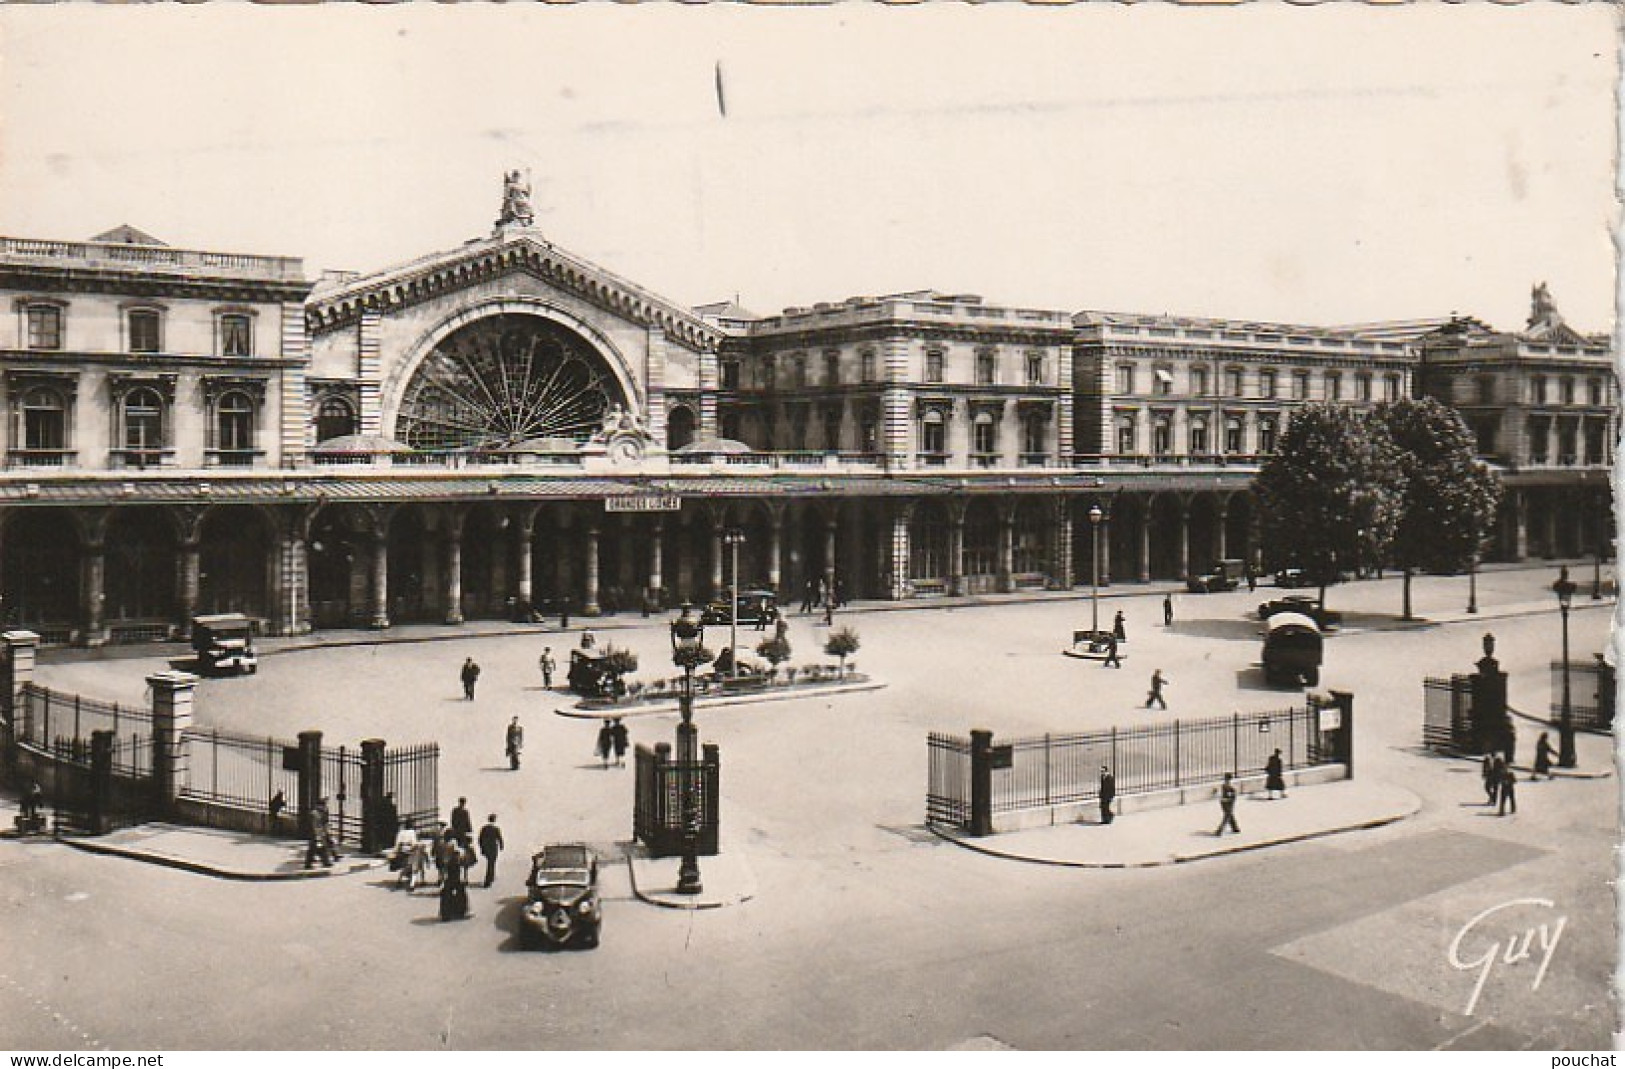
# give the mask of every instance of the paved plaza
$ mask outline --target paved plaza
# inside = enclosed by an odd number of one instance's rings
[[[1242,799],[1242,835],[1215,841],[1216,805],[1193,805],[992,838],[966,850],[923,827],[927,732],[985,728],[1006,737],[1286,708],[1301,695],[1263,684],[1255,606],[1275,592],[1175,596],[1176,621],[1163,627],[1159,591],[1131,585],[1102,590],[1101,616],[1125,612],[1129,635],[1122,671],[1061,656],[1073,629],[1090,626],[1089,593],[923,607],[859,606],[836,619],[863,639],[855,660],[880,689],[698,710],[701,737],[722,747],[724,857],[702,863],[719,887],[747,889],[712,911],[656,909],[625,863],[606,864],[604,946],[589,953],[515,953],[526,853],[548,840],[583,839],[617,860],[631,834],[632,774],[593,755],[596,722],[559,714],[572,699],[543,689],[535,661],[545,645],[565,664],[582,628],[398,629],[375,643],[366,633],[333,633],[344,645],[268,641],[258,676],[202,683],[197,721],[282,737],[319,727],[331,746],[379,736],[394,744],[439,741],[442,808],[465,795],[476,821],[495,811],[511,846],[492,891],[475,890],[473,920],[441,925],[432,894],[395,891],[388,870],[364,864],[319,880],[231,880],[38,842],[0,842],[0,886],[14,918],[0,988],[0,1046],[430,1048],[883,1048],[1607,1046],[1612,1030],[1612,855],[1618,806],[1610,740],[1581,736],[1579,776],[1521,785],[1519,814],[1497,818],[1484,805],[1475,765],[1421,752],[1421,677],[1469,671],[1486,630],[1495,633],[1514,708],[1541,715],[1561,634],[1549,586],[1556,567],[1495,569],[1478,577],[1479,615],[1465,615],[1466,579],[1417,577],[1414,622],[1400,621],[1398,579],[1347,584],[1329,592],[1346,625],[1328,641],[1322,686],[1355,692],[1356,780],[1294,789],[1287,800]],[[1523,898],[1522,926],[1565,917],[1564,933],[1537,990],[1531,968],[1507,967],[1487,980],[1470,1016],[1475,974],[1450,963],[1451,940],[1483,909]],[[139,703],[146,674],[165,664],[148,649],[48,655],[40,675],[50,686]],[[641,679],[672,674],[665,620],[626,616],[586,622],[597,638],[638,652]],[[290,845],[218,832],[205,848],[219,869],[291,870]],[[1590,602],[1583,587],[1570,623],[1577,656],[1602,649],[1615,601]],[[825,629],[814,616],[791,616],[792,665],[821,663]],[[670,741],[677,717],[667,712],[630,718],[633,742]],[[186,855],[185,831],[120,833],[142,849]],[[502,728],[516,714],[527,730],[523,768],[508,770]],[[1168,713],[1144,710],[1146,682],[1155,667],[1170,677]],[[483,666],[476,700],[463,701],[456,672],[467,655]],[[1528,754],[1539,727],[1520,720],[1520,752]],[[1114,857],[1144,865],[1119,871],[1090,865]]]

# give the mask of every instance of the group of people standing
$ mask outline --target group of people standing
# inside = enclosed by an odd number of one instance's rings
[[[441,920],[460,919],[469,915],[467,890],[471,885],[469,873],[482,857],[486,863],[482,887],[489,888],[494,884],[498,859],[506,845],[495,813],[490,814],[476,837],[465,797],[460,797],[443,831],[423,838],[408,820],[396,835],[391,866],[401,872],[401,881],[410,889],[414,889],[419,881],[427,879],[426,865],[430,863],[437,869]]]

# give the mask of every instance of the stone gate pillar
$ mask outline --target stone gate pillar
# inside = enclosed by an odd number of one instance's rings
[[[172,813],[177,805],[180,793],[187,780],[188,756],[184,735],[192,724],[194,691],[198,677],[190,673],[172,670],[149,675],[145,678],[151,693],[153,796],[155,806],[160,813]]]

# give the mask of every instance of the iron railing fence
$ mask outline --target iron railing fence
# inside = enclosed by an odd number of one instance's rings
[[[1424,679],[1423,741],[1426,748],[1446,752],[1477,752],[1479,746],[1472,716],[1472,676],[1457,673],[1448,678],[1428,677]]]
[[[1323,729],[1323,706],[1312,700],[1303,707],[1077,733],[1049,734],[1008,740],[991,747],[990,813],[997,814],[1097,801],[1102,765],[1112,769],[1118,795],[1141,794],[1219,782],[1227,772],[1241,777],[1261,775],[1272,753],[1280,749],[1284,771],[1335,763],[1341,757],[1331,729]],[[973,746],[967,738],[932,732],[928,737],[927,822],[969,826],[972,816]]]
[[[1570,722],[1575,729],[1605,733],[1612,732],[1617,695],[1615,669],[1604,661],[1598,654],[1589,662],[1568,662],[1570,705]],[[1563,706],[1563,682],[1564,661],[1551,661],[1551,675],[1550,717],[1554,724],[1561,722]]]
[[[966,738],[933,732],[928,734],[928,763],[927,822],[959,825],[968,824],[970,817],[971,769],[971,742]]]
[[[94,731],[110,730],[118,740],[134,736],[152,736],[152,718],[150,709],[53,690],[31,681],[23,685],[21,699],[21,715],[16,722],[16,740],[43,748],[53,745],[58,737],[83,740],[88,752],[89,738]]]
[[[178,789],[182,797],[208,803],[268,813],[270,800],[280,791],[290,813],[297,804],[298,775],[296,770],[285,767],[285,753],[292,743],[266,736],[256,736],[213,728],[186,730],[183,740],[187,756],[184,775]]]

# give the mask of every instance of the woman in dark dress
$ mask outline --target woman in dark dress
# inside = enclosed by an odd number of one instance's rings
[[[1268,797],[1273,799],[1278,791],[1281,798],[1286,798],[1286,786],[1284,780],[1284,769],[1280,750],[1276,749],[1267,761],[1266,766],[1266,792]]]

